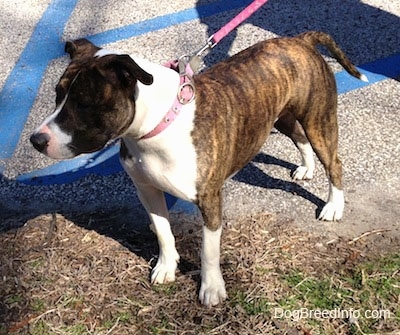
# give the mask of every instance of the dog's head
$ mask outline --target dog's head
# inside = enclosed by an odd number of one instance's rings
[[[56,88],[56,107],[54,113],[47,118],[37,129],[29,139],[36,149],[50,157],[60,159],[72,158],[82,153],[88,153],[96,151],[104,147],[108,141],[122,135],[132,123],[135,116],[135,97],[137,80],[146,85],[151,85],[154,77],[145,71],[129,56],[105,53],[86,39],[80,39],[75,41],[66,43],[65,50],[71,56],[71,62],[59,81]]]

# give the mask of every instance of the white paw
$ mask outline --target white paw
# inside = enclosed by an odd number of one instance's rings
[[[292,179],[297,180],[309,180],[313,178],[313,169],[310,169],[305,166],[298,166],[296,170],[292,173]]]
[[[218,277],[208,278],[206,280],[202,280],[199,296],[199,299],[202,304],[208,307],[211,307],[217,305],[222,302],[227,298],[227,295],[225,287],[225,283],[221,275],[216,276]]]
[[[341,219],[343,215],[344,206],[337,204],[333,202],[328,202],[323,208],[318,218],[319,220],[328,221],[337,221]]]
[[[326,204],[323,208],[319,216],[319,220],[330,221],[337,221],[341,219],[343,215],[344,207],[344,196],[343,191],[330,184],[330,188],[328,200]]]
[[[152,271],[151,278],[151,284],[162,284],[171,282],[175,281],[175,275],[177,267],[177,263],[179,262],[179,256],[177,252],[175,252],[169,257],[165,257],[161,255],[158,260],[156,265]]]

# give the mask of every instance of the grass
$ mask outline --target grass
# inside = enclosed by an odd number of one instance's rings
[[[128,325],[133,317],[131,313],[124,311],[120,312],[118,312],[117,315],[113,319],[105,321],[102,326],[106,329],[109,330],[113,328],[114,326],[120,322],[123,323],[128,323]]]
[[[380,246],[380,241],[368,240],[369,257],[362,244],[350,244],[344,240],[324,245],[320,236],[304,233],[275,221],[274,215],[265,214],[257,217],[244,219],[233,226],[226,227],[223,240],[221,261],[229,297],[226,302],[212,309],[205,308],[197,302],[199,279],[199,259],[200,231],[190,235],[175,233],[181,258],[185,261],[175,283],[153,286],[149,284],[150,265],[157,253],[156,240],[148,233],[138,233],[133,242],[128,239],[121,242],[78,226],[58,216],[53,236],[49,240],[48,229],[49,217],[40,217],[20,230],[0,235],[0,242],[4,247],[0,253],[0,277],[4,281],[0,287],[0,335],[22,335],[145,334],[230,334],[293,334],[297,335],[336,334],[350,335],[379,334],[400,334],[400,252],[383,252],[382,257],[376,248],[371,251],[371,245]],[[121,232],[119,236],[127,236],[127,232]]]
[[[52,334],[50,328],[44,320],[40,320],[31,326],[30,333],[32,335],[48,335]]]
[[[282,277],[288,287],[286,297],[279,299],[279,305],[282,310],[289,311],[286,315],[296,319],[303,317],[315,320],[332,317],[346,320],[354,324],[351,333],[373,333],[377,327],[382,328],[387,321],[397,325],[392,328],[398,328],[400,324],[399,302],[400,296],[400,252],[371,261],[360,263],[353,269],[343,270],[333,276],[326,274],[320,277],[310,277],[296,269],[292,269]]]
[[[352,297],[352,290],[345,287],[341,284],[344,278],[340,276],[327,278],[318,278],[308,277],[301,273],[297,270],[293,270],[293,272],[287,275],[282,277],[286,282],[290,290],[288,290],[291,294],[290,302],[281,307],[300,308],[306,304],[308,304],[314,309],[319,309],[332,310],[336,308],[340,308],[345,305],[347,300]]]
[[[32,300],[31,305],[32,311],[37,312],[44,312],[45,310],[46,304],[44,300],[42,299],[35,299],[37,300]]]
[[[375,333],[377,329],[395,334],[400,334],[400,268],[400,253],[394,253],[368,261],[362,262],[353,267],[344,267],[333,274],[329,271],[311,275],[297,268],[287,268],[280,278],[285,288],[279,298],[272,301],[254,291],[249,295],[242,291],[234,291],[232,303],[239,305],[248,316],[263,315],[269,318],[276,318],[295,323],[302,321],[304,329],[311,329],[316,333],[326,334],[330,332],[336,334],[336,328],[327,326],[327,322],[338,321],[333,323],[345,325],[349,334],[366,334]],[[268,273],[268,269],[258,267],[256,271],[262,274]],[[285,252],[286,257],[291,259],[293,255]]]
[[[235,306],[240,306],[244,313],[250,316],[254,316],[262,314],[267,316],[271,316],[271,309],[270,302],[265,298],[255,295],[249,295],[242,291],[238,291],[232,294],[231,303]]]

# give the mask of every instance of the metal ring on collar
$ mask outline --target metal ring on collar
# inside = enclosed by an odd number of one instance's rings
[[[196,92],[195,87],[191,82],[186,82],[179,86],[177,96],[179,102],[183,105],[187,104],[193,101],[195,97]],[[186,98],[182,96],[183,90],[187,87],[192,93],[189,99],[186,99]]]

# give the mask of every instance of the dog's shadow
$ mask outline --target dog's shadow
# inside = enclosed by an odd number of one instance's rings
[[[116,241],[131,252],[143,259],[153,268],[156,264],[158,259],[159,249],[157,237],[149,227],[150,222],[144,209],[141,208],[130,213],[129,210],[118,213],[107,213],[107,212],[76,215],[64,214],[65,217],[81,228],[88,230],[93,230],[97,233]],[[201,240],[201,234],[199,225],[187,228],[183,233],[181,229],[173,229],[176,224],[172,224],[173,233],[176,240],[176,247],[181,257],[178,266],[179,271],[184,275],[195,273],[196,277],[199,272]],[[152,272],[149,272],[149,281]]]
[[[113,239],[135,255],[145,260],[153,269],[158,259],[159,248],[155,234],[148,228],[149,220],[143,207],[139,205],[138,200],[133,188],[132,196],[129,200],[136,204],[125,210],[123,208],[86,213],[78,212],[72,213],[60,211],[56,204],[53,205],[53,213],[59,213],[77,226],[87,230],[92,230],[103,236]],[[253,164],[258,163],[269,165],[276,165],[292,172],[297,166],[293,164],[262,153],[260,153],[232,179],[236,181],[268,189],[277,189],[294,194],[308,200],[320,208],[324,203],[323,201],[296,183],[271,177]],[[181,257],[178,266],[180,274],[191,279],[196,282],[198,295],[201,281],[200,271],[201,229],[201,225],[193,225],[193,227],[182,231],[175,235],[177,249]],[[39,215],[52,212],[39,207],[34,210],[25,213],[25,217],[16,207],[14,214],[3,208],[0,200],[0,217],[7,214],[19,218],[19,227],[26,225],[27,221]],[[1,232],[18,227],[0,227],[0,243],[2,238]],[[3,182],[17,185],[12,181],[8,181],[3,178]],[[49,186],[42,186],[42,190],[49,190]],[[150,282],[151,271],[148,271],[148,279]],[[130,182],[127,176],[125,181]],[[36,191],[32,186],[32,192]]]
[[[158,247],[156,235],[148,228],[150,222],[144,209],[139,204],[136,194],[132,194],[132,199],[126,201],[137,205],[126,208],[121,208],[110,210],[102,210],[88,213],[76,211],[72,213],[67,211],[60,210],[57,204],[51,205],[45,209],[39,206],[27,210],[17,206],[13,209],[2,208],[0,201],[0,216],[4,221],[15,222],[9,226],[2,223],[0,232],[20,227],[29,220],[43,214],[52,213],[59,213],[78,226],[88,230],[93,230],[118,242],[132,252],[149,262],[151,266],[155,265],[158,255]],[[268,165],[275,165],[285,168],[291,172],[295,170],[296,165],[268,155],[260,153],[232,178],[236,181],[268,189],[278,189],[301,197],[316,205],[319,209],[324,205],[324,201],[308,191],[297,183],[271,177],[253,163],[260,163]],[[177,248],[182,255],[179,267],[182,274],[197,272],[199,267],[199,251],[201,247],[200,234],[196,233],[196,227],[193,227],[192,234],[189,228],[187,235],[181,234],[177,236]],[[2,183],[10,183],[17,187],[23,187],[14,181],[8,180],[2,177]],[[43,185],[41,189],[45,194],[47,189],[49,194],[53,194],[49,186]],[[34,199],[33,194],[31,198],[25,187],[26,198]],[[32,187],[32,193],[37,192],[36,188]],[[8,221],[13,217],[19,219]],[[126,175],[126,183],[130,181]],[[135,191],[132,186],[132,193]]]
[[[326,0],[317,4],[312,0],[294,0],[290,1],[270,0],[248,19],[244,23],[272,32],[280,36],[292,36],[308,30],[320,30],[332,35],[354,64],[364,64],[385,57],[399,53],[399,39],[398,28],[400,24],[399,16],[359,0],[342,1],[339,6],[337,0]],[[214,6],[209,0],[197,0],[196,5],[200,20],[207,28],[207,35],[210,36],[217,31],[243,8],[235,8],[227,18],[223,15],[218,16],[210,15]],[[239,34],[236,28],[221,41],[212,53],[207,54],[204,60],[207,67],[212,65],[228,56],[234,41]],[[360,65],[367,70],[379,73],[397,80],[397,76],[383,68],[372,68],[367,65]],[[322,53],[330,56],[323,48]],[[247,4],[251,1],[244,1],[243,5]]]
[[[298,165],[285,161],[263,153],[260,153],[255,156],[253,160],[248,164],[233,177],[233,180],[251,185],[268,189],[275,189],[280,190],[302,197],[317,206],[316,213],[316,218],[319,214],[326,203],[322,199],[307,190],[296,182],[284,180],[276,178],[270,176],[260,169],[253,163],[261,163],[269,165],[274,165],[282,167],[288,170],[290,175],[294,172]]]
[[[269,175],[256,166],[254,163],[259,163],[267,165],[274,165],[288,170],[289,176],[294,172],[298,165],[283,160],[264,153],[260,153],[254,157],[252,161],[239,171],[233,178],[234,181],[263,188],[270,190],[274,189],[283,191],[304,199],[312,203],[317,207],[315,214],[317,218],[326,202],[303,187],[298,183],[273,177]],[[105,225],[95,225],[88,224],[87,218],[79,222],[75,217],[73,221],[83,228],[96,230],[100,234],[108,236],[117,241],[127,248],[132,252],[148,261],[151,266],[154,267],[158,258],[158,245],[156,236],[145,224],[138,228],[128,222],[124,213],[114,219],[118,222],[123,216],[125,224],[114,223],[109,220]],[[176,246],[178,251],[181,256],[178,268],[183,275],[190,275],[200,283],[199,271],[200,267],[201,233],[201,227],[190,223],[184,223],[191,226],[182,230],[173,231],[176,238]],[[140,221],[149,223],[146,212],[142,209],[140,215],[136,219]],[[175,224],[182,224],[178,222]]]

